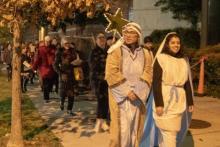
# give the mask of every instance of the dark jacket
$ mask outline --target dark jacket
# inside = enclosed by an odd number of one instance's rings
[[[61,48],[57,50],[55,59],[54,66],[55,71],[59,74],[67,74],[72,76],[70,77],[71,79],[73,75],[73,71],[74,65],[73,65],[70,63],[76,59],[76,52],[72,49],[65,50],[64,48]]]
[[[91,75],[91,80],[104,80],[105,73],[105,69],[107,54],[107,48],[103,49],[97,46],[97,47],[94,48],[91,52],[89,60],[90,71]]]
[[[56,72],[60,75],[60,96],[62,97],[69,96],[73,96],[74,88],[74,81],[75,83],[74,74],[74,65],[70,64],[76,59],[76,52],[71,48],[67,50],[63,48],[61,48],[57,50],[55,59],[54,68]],[[64,77],[65,75],[65,80],[61,77]]]
[[[22,54],[21,57],[21,73],[25,72],[29,72],[29,69],[28,71],[23,63],[26,62],[30,64],[31,64],[31,58],[25,54]]]

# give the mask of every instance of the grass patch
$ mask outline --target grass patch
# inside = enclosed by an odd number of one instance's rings
[[[25,146],[28,147],[62,147],[62,146],[59,139],[53,134],[38,113],[32,102],[27,96],[23,95],[22,100],[22,113],[23,131],[23,135],[25,142]],[[0,146],[3,147],[6,145],[8,137],[7,133],[8,134],[10,133],[11,119],[11,82],[7,82],[7,78],[4,74],[0,73],[0,81],[2,81],[0,85]]]

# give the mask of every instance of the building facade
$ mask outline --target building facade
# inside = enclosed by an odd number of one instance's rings
[[[178,27],[190,27],[190,25],[188,22],[184,21],[179,21],[172,18],[172,13],[168,12],[169,13],[162,13],[159,7],[155,7],[154,4],[155,4],[155,0],[133,0],[130,10],[129,15],[129,20],[134,21],[140,24],[143,30],[143,34],[146,35],[150,35],[150,33],[156,29],[160,29],[158,30],[165,29],[170,29]]]

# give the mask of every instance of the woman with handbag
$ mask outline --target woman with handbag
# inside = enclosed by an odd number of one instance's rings
[[[77,57],[76,53],[73,48],[71,48],[69,41],[65,38],[64,37],[61,41],[61,48],[57,50],[56,55],[54,67],[55,71],[59,74],[60,78],[60,86],[59,93],[61,98],[60,109],[63,110],[64,110],[64,105],[66,96],[68,98],[67,113],[73,116],[74,115],[76,115],[72,112],[74,101],[74,86],[75,82],[74,71],[74,66],[72,63]]]

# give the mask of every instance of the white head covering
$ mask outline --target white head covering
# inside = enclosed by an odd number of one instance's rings
[[[139,37],[139,44],[141,44],[142,40],[142,31],[140,25],[134,22],[131,22],[129,23],[124,26],[123,27],[122,32],[127,30],[130,29],[134,30],[136,33],[137,31],[137,33]],[[121,37],[118,41],[109,48],[108,53],[110,53],[116,49],[117,48],[121,47],[123,45],[124,41],[123,37]]]
[[[64,44],[69,42],[67,38],[65,37],[64,36],[61,40],[61,46],[65,45]]]
[[[123,27],[122,32],[126,30],[131,29],[135,31],[135,33],[136,31],[139,36],[139,38],[142,38],[142,31],[140,25],[134,22],[131,22],[129,23]]]
[[[54,38],[51,43],[53,45],[57,45],[57,43],[58,43],[56,38]]]
[[[51,37],[49,36],[45,36],[44,40],[47,42],[51,41]]]
[[[129,23],[123,27],[122,32],[127,30],[130,29],[134,30],[138,35],[139,36],[138,41],[139,44],[142,44],[142,39],[143,41],[142,36],[142,30],[139,24],[138,24],[134,22],[131,22]]]
[[[164,47],[167,37],[172,34],[178,34],[175,32],[171,32],[167,34],[160,45],[153,61],[152,67],[153,66],[159,54],[161,54],[162,51]],[[188,64],[189,78],[190,83],[192,92],[192,96],[194,97],[194,93],[193,90],[194,92],[193,88],[192,77],[190,67],[189,61],[187,59],[186,61]]]
[[[154,63],[156,60],[159,54],[161,54],[162,51],[164,47],[167,37],[172,34],[178,34],[175,32],[171,32],[167,34],[160,45],[154,58],[152,65],[154,65]]]

